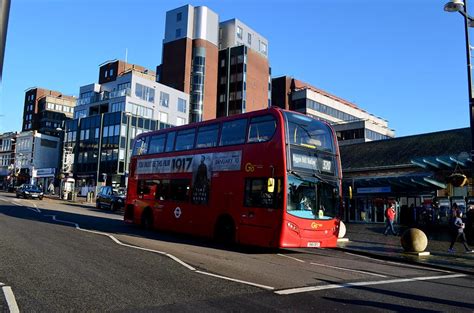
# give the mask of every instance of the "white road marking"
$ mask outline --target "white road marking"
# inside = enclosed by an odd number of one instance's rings
[[[41,210],[36,207],[34,208],[30,207],[26,207],[27,209],[33,211],[37,213],[41,213]]]
[[[177,257],[173,255],[166,252],[145,248],[124,243],[119,240],[115,237],[107,233],[83,229],[76,223],[57,219],[55,215],[45,215],[51,218],[55,221],[69,224],[74,225],[76,229],[82,231],[105,236],[109,237],[113,241],[117,244],[122,246],[139,250],[144,251],[155,253],[168,257],[185,267],[189,270],[200,274],[222,279],[236,282],[268,290],[273,290],[276,288],[269,286],[263,285],[247,281],[237,279],[225,276],[219,275],[197,270],[197,269],[183,261]]]
[[[447,273],[453,273],[452,271],[439,269],[435,269],[430,267],[426,267],[414,265],[410,264],[391,261],[382,260],[352,253],[348,252],[344,252],[344,253],[349,255],[358,257],[371,260],[372,261],[376,261],[382,263],[395,265],[400,266],[406,268],[410,268],[426,270],[431,271]]]
[[[7,286],[3,286],[2,288],[5,298],[7,302],[10,313],[18,313],[20,312],[16,300],[12,291],[11,287]]]
[[[279,256],[285,257],[299,262],[304,263],[305,263],[305,261],[294,257],[289,256],[282,254],[276,254]]]
[[[258,284],[246,281],[235,279],[228,277],[210,273],[197,270],[196,273],[199,273],[205,275],[223,279],[231,281],[245,284],[257,287],[268,290],[272,290],[276,289],[274,287]]]
[[[370,272],[359,270],[350,269],[346,268],[328,265],[319,263],[311,262],[310,264],[319,266],[324,267],[330,268],[347,271],[359,273],[363,274],[368,275],[385,278],[387,277],[386,275],[378,274]]]
[[[340,284],[331,284],[318,286],[306,287],[294,288],[282,290],[275,291],[276,294],[283,295],[287,295],[306,292],[326,290],[330,289],[349,288],[355,287],[375,285],[388,284],[409,282],[420,281],[432,280],[454,278],[465,277],[468,275],[462,274],[454,274],[450,275],[422,277],[398,279],[376,281],[356,282],[352,283]]]

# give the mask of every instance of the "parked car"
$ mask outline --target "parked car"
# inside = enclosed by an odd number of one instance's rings
[[[111,186],[105,186],[100,188],[99,192],[96,198],[96,209],[108,208],[112,211],[116,211],[121,209],[124,207],[125,199],[125,195],[124,191],[119,189],[115,189]]]
[[[26,184],[21,186],[16,189],[16,197],[18,198],[22,197],[26,199],[29,198],[42,200],[43,198],[43,193],[38,186]]]

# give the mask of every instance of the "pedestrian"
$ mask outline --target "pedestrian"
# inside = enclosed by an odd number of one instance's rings
[[[474,241],[474,200],[469,200],[466,215],[466,226],[465,230],[466,236],[469,242],[469,240]]]
[[[55,187],[54,189],[54,185],[52,181],[51,181],[48,187],[48,190],[51,195],[54,195],[55,192],[54,191]]]
[[[448,250],[448,252],[453,253],[454,251],[453,247],[456,241],[460,238],[461,242],[464,246],[466,254],[467,253],[472,253],[473,251],[468,246],[466,242],[466,238],[464,232],[465,225],[462,220],[462,213],[459,209],[456,213],[456,218],[454,221],[454,228],[456,229],[456,233],[452,232],[452,238],[450,246]]]
[[[396,214],[395,208],[393,203],[392,202],[386,210],[385,209],[386,225],[384,235],[387,236],[389,229],[394,236],[398,236],[394,228],[394,221]]]

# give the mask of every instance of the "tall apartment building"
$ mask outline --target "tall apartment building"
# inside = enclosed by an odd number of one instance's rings
[[[74,107],[76,103],[76,98],[64,95],[61,92],[33,87],[26,90],[25,95],[22,131],[37,131],[48,135],[59,136],[58,128],[62,127],[63,121],[73,118]]]
[[[205,6],[194,7],[188,5],[166,12],[165,38],[163,42],[162,64],[157,68],[157,81],[190,94],[190,123],[268,107],[270,95],[270,70],[268,60],[268,41],[263,37],[237,19],[233,19],[220,23],[218,15]]]
[[[242,113],[249,111],[258,110],[270,106],[271,92],[271,74],[268,59],[268,40],[237,19],[232,19],[219,24],[219,59],[218,82],[218,99],[216,116],[219,117]]]
[[[388,121],[382,118],[373,115],[360,108],[355,104],[298,80],[287,76],[284,76],[272,79],[272,104],[288,110],[294,110],[328,122],[334,127],[340,145],[364,142],[392,138],[395,136],[394,130],[388,127]]]
[[[17,132],[8,132],[0,134],[0,189],[6,189],[9,184],[13,183],[14,170],[15,154],[15,146],[16,142]]]
[[[217,95],[217,89],[218,31],[218,14],[204,6],[195,7],[187,5],[170,11],[166,12],[165,37],[163,41],[162,63],[159,67],[159,82],[184,92],[190,95],[190,123],[215,118]]]
[[[65,127],[64,150],[62,172],[71,175],[78,179],[77,186],[82,187],[94,187],[99,183],[105,183],[116,186],[124,186],[130,158],[133,139],[140,133],[170,126],[188,124],[189,109],[189,95],[183,92],[156,82],[156,73],[137,65],[127,63],[122,61],[115,60],[107,62],[100,66],[98,82],[80,87],[80,94],[74,114],[74,120],[66,122]]]

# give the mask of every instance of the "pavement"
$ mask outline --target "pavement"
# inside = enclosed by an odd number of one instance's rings
[[[51,195],[45,194],[44,197],[52,200],[56,200],[62,202],[63,204],[67,204],[72,203],[80,204],[88,206],[94,206],[95,208],[95,199],[92,200],[94,201],[90,201],[88,202],[86,197],[79,196],[78,195],[74,201],[72,200],[65,200],[59,197],[59,195]]]
[[[450,245],[450,236],[447,228],[440,226],[429,231],[426,231],[428,239],[428,247],[424,250],[430,252],[430,256],[421,256],[405,253],[401,245],[400,237],[391,235],[384,236],[383,232],[385,228],[385,224],[346,223],[347,232],[345,237],[348,241],[338,243],[338,249],[357,254],[382,259],[393,261],[403,262],[436,268],[465,274],[474,275],[474,253],[466,254],[462,243],[458,242],[454,245],[455,253],[449,253],[448,249]],[[401,235],[408,227],[398,226],[397,228]],[[471,240],[469,247],[474,250],[474,245]]]

